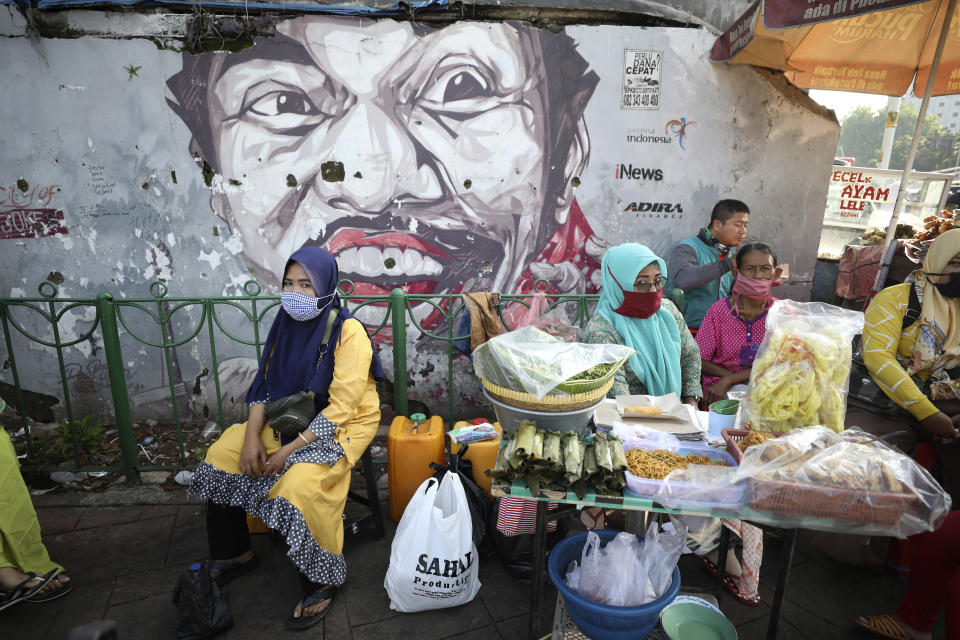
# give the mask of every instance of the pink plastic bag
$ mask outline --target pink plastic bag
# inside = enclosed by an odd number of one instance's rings
[[[577,342],[579,337],[579,328],[572,325],[566,313],[558,307],[548,310],[550,304],[544,292],[537,292],[530,300],[529,309],[521,304],[514,304],[506,313],[507,319],[513,329],[529,326],[533,326],[561,339],[566,342]]]

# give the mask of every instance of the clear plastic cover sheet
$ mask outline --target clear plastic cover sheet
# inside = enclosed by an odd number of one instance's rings
[[[812,529],[905,537],[937,528],[950,510],[951,498],[922,466],[911,458],[857,428],[851,428],[839,434],[823,426],[814,426],[777,438],[773,438],[747,448],[739,467],[730,468],[693,465],[667,475],[655,500],[670,508],[683,508],[689,501],[716,502],[715,497],[725,495],[732,484],[746,487],[744,505],[739,508],[711,508],[712,515],[732,517],[775,526],[801,526]],[[698,487],[697,494],[691,495],[690,486]]]
[[[633,353],[633,349],[622,345],[573,343],[565,342],[534,327],[525,327],[493,338],[478,347],[473,354],[473,362],[476,375],[497,385],[517,391],[523,391],[539,399],[546,395],[558,385],[597,365],[615,363],[620,361]]]

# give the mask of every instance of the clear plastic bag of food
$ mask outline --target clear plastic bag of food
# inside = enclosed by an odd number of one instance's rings
[[[573,380],[590,380],[602,378],[610,374],[611,370],[621,366],[633,352],[632,348],[621,345],[572,343],[565,342],[534,327],[525,327],[493,338],[477,348],[472,356],[476,376],[505,388],[528,393],[539,399],[551,392],[560,384]]]
[[[767,315],[765,336],[752,367],[748,392],[743,402],[743,422],[750,428],[764,431],[787,432],[799,427],[822,425],[840,433],[843,429],[852,353],[852,339],[863,331],[863,313],[816,302],[800,302],[781,300],[773,304]]]

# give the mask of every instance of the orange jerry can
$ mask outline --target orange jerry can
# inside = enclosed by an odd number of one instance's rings
[[[475,483],[492,497],[490,490],[492,478],[485,473],[486,469],[491,469],[495,466],[502,436],[502,428],[498,422],[494,422],[493,425],[499,435],[494,439],[464,443],[469,446],[462,459],[471,461]],[[457,422],[453,427],[457,429],[474,424],[479,424],[487,420],[474,420],[471,424],[465,421]],[[451,443],[451,453],[458,453],[464,445]]]
[[[439,416],[433,416],[428,421],[423,414],[414,414],[409,418],[399,415],[392,421],[388,435],[388,476],[390,499],[390,511],[393,521],[399,522],[406,506],[421,483],[436,472],[429,466],[432,461],[440,465],[446,465],[446,459],[443,422]]]

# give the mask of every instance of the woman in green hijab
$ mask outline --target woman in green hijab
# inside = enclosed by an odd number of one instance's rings
[[[595,312],[585,328],[585,342],[620,344],[636,349],[627,366],[619,370],[608,396],[632,394],[663,395],[674,392],[688,404],[696,406],[702,393],[700,384],[701,364],[699,349],[677,307],[662,295],[668,274],[664,261],[642,244],[626,243],[608,249],[602,260],[603,289]]]

